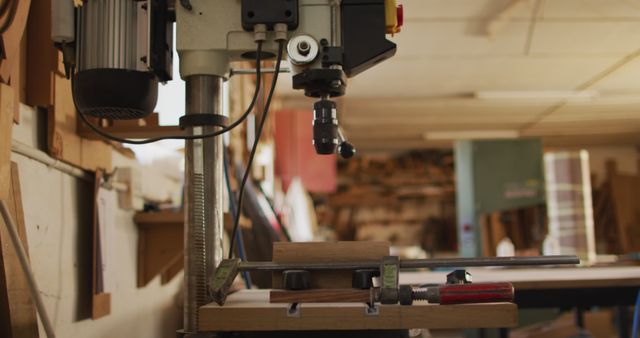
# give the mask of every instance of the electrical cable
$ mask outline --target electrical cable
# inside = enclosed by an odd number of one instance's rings
[[[75,76],[71,76],[72,80],[73,101],[81,119],[92,131],[105,138],[112,141],[128,144],[147,144],[163,140],[171,139],[186,140],[193,140],[219,136],[230,131],[242,123],[249,115],[252,112],[258,97],[260,91],[261,81],[261,70],[260,66],[262,50],[262,41],[257,41],[256,58],[256,84],[254,94],[250,103],[247,109],[242,116],[228,126],[214,132],[206,133],[198,135],[174,135],[157,137],[140,140],[134,140],[118,137],[110,134],[102,130],[89,121],[77,106],[75,98]]]
[[[9,6],[12,1],[13,0],[2,0],[2,1],[0,4],[0,18],[4,16],[9,8],[11,7]]]
[[[229,156],[226,150],[223,155],[224,159],[224,170],[226,182],[228,197],[229,195],[229,207],[231,213],[234,217],[239,212],[235,204],[231,187],[229,171]],[[241,260],[247,260],[247,258],[242,231],[238,231],[235,239],[238,243],[238,252]],[[251,277],[249,271],[242,271],[242,276],[245,282],[246,289],[252,289],[252,282]]]
[[[7,10],[6,6],[10,7],[9,8],[9,11],[5,20],[0,27],[0,34],[4,34],[9,28],[13,22],[15,18],[18,6],[18,0],[12,0],[14,1],[7,0],[7,2],[11,1],[11,5],[7,5],[3,4],[3,6],[0,10],[3,16]]]
[[[282,60],[285,41],[281,39],[278,43],[278,51],[276,64],[270,90],[266,100],[263,112],[249,156],[243,177],[239,187],[237,208],[239,209],[235,216],[229,251],[228,256],[230,260],[233,256],[234,250],[234,239],[235,239],[239,224],[239,220],[242,209],[242,204],[244,193],[244,189],[251,171],[252,164],[253,162],[262,131],[268,115],[270,106],[277,82],[280,69],[280,65]]]
[[[634,338],[638,338],[640,322],[640,291],[639,289],[638,294],[636,301],[633,320],[632,330],[632,334],[631,337]]]
[[[292,241],[290,235],[281,218],[277,212],[276,211],[273,201],[267,197],[267,195],[264,190],[262,186],[258,184],[258,187],[260,191],[267,201],[267,203],[270,209],[273,213],[275,219],[282,233],[287,241],[290,242]]]

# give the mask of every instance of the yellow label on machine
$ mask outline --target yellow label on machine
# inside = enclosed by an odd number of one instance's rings
[[[389,34],[394,34],[400,32],[402,24],[402,19],[399,15],[402,11],[402,6],[398,7],[396,0],[385,0],[385,11],[386,33]]]

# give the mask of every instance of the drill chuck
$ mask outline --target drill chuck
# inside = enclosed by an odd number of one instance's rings
[[[321,154],[325,155],[330,154],[334,154],[339,143],[338,123],[335,102],[328,100],[321,100],[314,104],[313,137],[313,144],[317,154]]]

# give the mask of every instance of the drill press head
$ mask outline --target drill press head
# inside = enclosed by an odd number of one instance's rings
[[[279,48],[272,31],[278,24],[286,25],[288,42],[286,49],[287,57],[291,64],[293,88],[303,90],[306,96],[321,99],[314,106],[314,145],[319,154],[335,153],[337,149],[345,157],[353,156],[354,147],[345,142],[338,126],[336,105],[329,99],[345,95],[348,79],[395,55],[396,45],[387,39],[387,34],[398,32],[401,25],[401,9],[394,0],[220,0],[84,0],[82,6],[76,9],[76,18],[68,21],[76,35],[74,64],[77,71],[73,90],[78,109],[82,113],[104,118],[121,119],[141,118],[152,112],[157,100],[158,83],[170,80],[172,76],[173,22],[176,21],[176,40],[180,61],[180,72],[183,80],[193,76],[209,75],[228,78],[230,62],[254,59],[256,51],[256,41],[262,41],[262,58],[275,55]],[[260,35],[255,32],[258,25],[266,27]]]

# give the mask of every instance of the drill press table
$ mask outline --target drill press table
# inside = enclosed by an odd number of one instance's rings
[[[513,327],[517,325],[517,305],[510,303],[467,304],[461,305],[441,305],[416,303],[410,306],[394,305],[378,305],[379,313],[375,315],[365,314],[366,304],[353,303],[301,304],[298,314],[292,315],[288,314],[288,304],[269,304],[269,290],[243,290],[229,296],[224,306],[211,303],[200,308],[199,327],[201,331],[279,331],[344,330],[389,330],[418,328],[439,329],[492,328]]]

